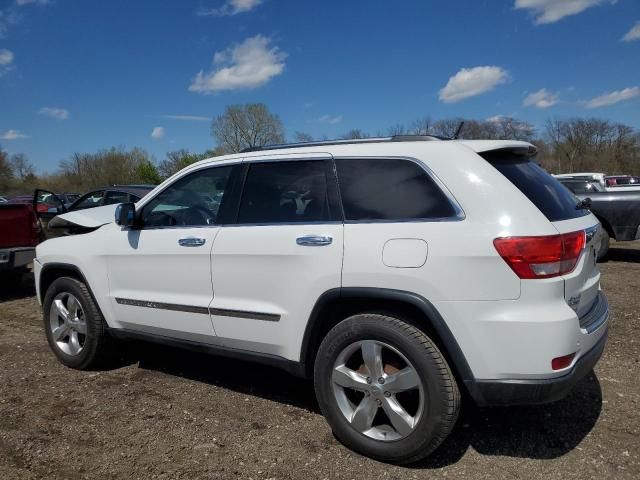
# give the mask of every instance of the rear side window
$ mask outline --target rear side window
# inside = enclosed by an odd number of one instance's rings
[[[589,214],[588,210],[578,208],[576,199],[573,194],[551,175],[533,161],[515,154],[502,152],[488,152],[481,155],[510,181],[552,222],[565,220],[579,217]]]
[[[301,223],[325,221],[330,220],[330,214],[325,161],[306,161],[284,162],[275,162],[255,163],[250,165],[244,186],[237,223]]]
[[[433,219],[452,217],[456,216],[456,211],[445,194],[423,168],[411,161],[399,159],[337,159],[336,164],[340,189],[345,215],[345,220],[350,221]]]

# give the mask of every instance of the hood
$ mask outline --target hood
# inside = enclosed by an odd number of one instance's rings
[[[101,226],[115,221],[115,211],[118,205],[114,204],[100,207],[75,211],[59,215],[53,218],[49,223],[49,228],[66,228],[76,226],[92,229],[95,229]]]

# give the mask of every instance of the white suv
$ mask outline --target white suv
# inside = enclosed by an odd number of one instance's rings
[[[49,240],[38,246],[35,264],[36,285],[43,307],[46,336],[59,361],[72,368],[89,369],[113,357],[119,339],[145,339],[270,364],[314,380],[319,405],[338,439],[356,451],[387,462],[411,463],[431,453],[455,425],[463,392],[480,405],[531,404],[557,400],[593,368],[605,348],[609,304],[600,289],[595,247],[599,242],[598,221],[559,183],[532,160],[536,148],[525,142],[440,140],[433,137],[391,137],[358,141],[326,142],[267,147],[198,162],[177,173],[136,204],[124,204],[106,207],[64,215],[57,223],[73,223],[82,234]]]

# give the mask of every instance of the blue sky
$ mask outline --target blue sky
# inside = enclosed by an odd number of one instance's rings
[[[354,127],[374,132],[427,115],[433,118],[460,116],[481,119],[507,114],[541,126],[548,117],[598,116],[640,127],[640,2],[636,0],[531,0],[389,1],[199,0],[191,1],[97,0],[0,0],[0,145],[10,153],[25,152],[39,171],[54,171],[59,161],[76,151],[85,152],[113,146],[142,147],[161,161],[167,151],[183,148],[198,152],[214,146],[209,121],[232,103],[264,102],[280,116],[290,137],[297,129],[318,136],[335,137]]]

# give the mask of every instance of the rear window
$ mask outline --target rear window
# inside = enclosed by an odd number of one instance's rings
[[[577,200],[574,195],[557,180],[533,161],[515,154],[502,152],[486,152],[481,155],[511,182],[552,222],[565,220],[580,217],[588,214],[589,210],[577,208]]]

